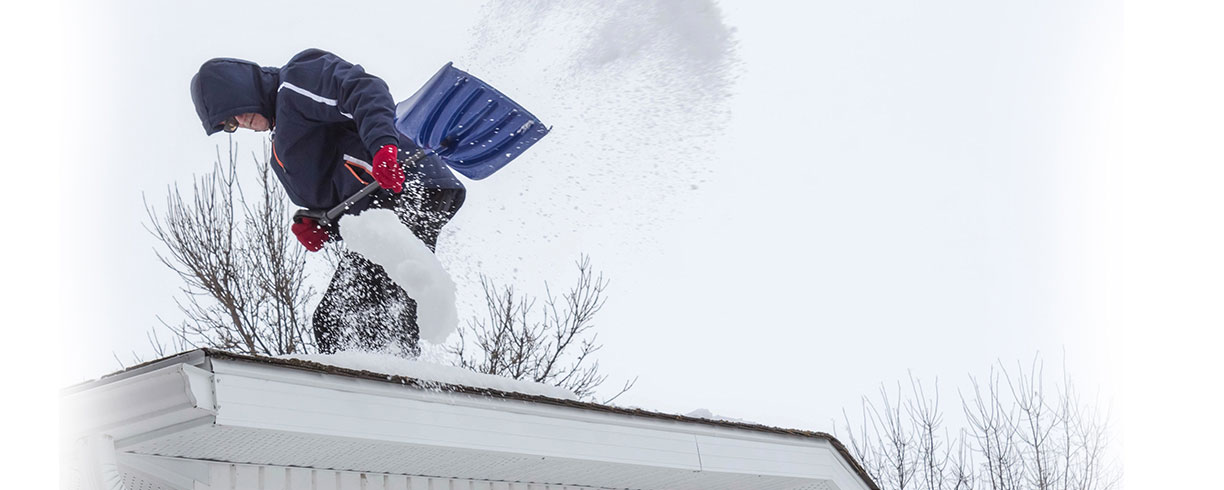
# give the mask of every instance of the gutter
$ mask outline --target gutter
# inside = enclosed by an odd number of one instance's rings
[[[843,443],[830,434],[823,432],[792,429],[740,422],[699,418],[632,408],[628,408],[528,394],[444,383],[397,375],[345,368],[299,359],[284,359],[233,353],[209,348],[199,349],[209,358],[245,362],[284,367],[299,370],[363,379],[410,387],[427,391],[458,393],[522,401],[546,405],[566,407],[652,419],[659,419],[679,422],[817,439],[828,442],[849,466],[850,470],[860,477],[873,490],[882,490],[875,482]]]
[[[216,415],[216,405],[211,372],[194,365],[206,360],[203,351],[195,351],[161,360],[64,390],[61,406],[61,447],[77,447],[82,465],[78,467],[84,488],[91,490],[127,490],[117,459],[119,447],[187,425],[212,423]]]
[[[64,390],[64,418],[73,415],[87,422],[69,430],[70,424],[64,424],[66,436],[96,435],[108,439],[100,444],[110,449],[109,464],[114,462],[115,445],[123,447],[177,426],[215,422],[217,414],[212,359],[244,362],[388,383],[425,391],[457,393],[521,401],[550,406],[564,407],[650,419],[720,427],[822,440],[829,443],[851,472],[857,475],[872,490],[881,490],[847,448],[833,436],[824,432],[789,429],[749,423],[715,420],[535,395],[443,383],[415,378],[339,367],[310,361],[239,354],[208,348],[203,348],[148,362]],[[135,405],[146,409],[134,417],[128,410],[82,410],[86,407],[129,407]],[[132,399],[131,393],[154,393],[149,403]],[[109,490],[123,490],[121,478],[115,487],[97,487]]]

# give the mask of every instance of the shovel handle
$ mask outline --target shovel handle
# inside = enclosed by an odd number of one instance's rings
[[[368,184],[363,188],[334,207],[329,210],[323,215],[323,219],[327,221],[325,224],[329,225],[336,222],[342,214],[358,202],[380,188],[380,184],[376,181]],[[433,150],[417,149],[408,156],[402,164],[404,166],[413,166],[422,159]]]
[[[330,223],[334,222],[346,211],[362,199],[368,196],[380,187],[379,182],[372,182],[325,213],[324,218]]]

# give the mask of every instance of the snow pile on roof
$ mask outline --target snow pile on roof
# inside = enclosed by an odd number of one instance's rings
[[[569,400],[578,400],[571,391],[559,387],[505,377],[474,372],[466,369],[427,362],[402,358],[393,355],[360,351],[344,351],[333,354],[290,354],[280,358],[308,361],[343,368],[418,379],[423,381],[490,389]]]
[[[703,408],[699,408],[684,415],[689,417],[730,422],[752,424],[752,422],[741,419],[728,417],[712,413],[710,410]]]
[[[372,262],[383,266],[389,277],[417,302],[417,319],[420,339],[436,344],[444,343],[449,335],[457,329],[458,315],[456,307],[456,285],[433,252],[402,223],[393,211],[384,209],[370,209],[356,216],[346,215],[340,219],[340,225],[347,247]]]

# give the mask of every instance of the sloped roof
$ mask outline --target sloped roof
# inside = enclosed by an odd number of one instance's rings
[[[95,380],[76,385],[64,390],[68,393],[81,391],[154,370],[173,363],[204,363],[211,359],[246,362],[264,365],[399,385],[412,389],[463,394],[519,401],[542,405],[563,407],[649,419],[728,428],[815,439],[828,442],[868,486],[874,490],[880,489],[842,442],[830,434],[822,432],[783,428],[751,423],[693,417],[647,410],[565,399],[485,388],[443,383],[398,375],[353,369],[298,359],[286,359],[234,353],[215,349],[205,348],[182,353],[130,367]]]

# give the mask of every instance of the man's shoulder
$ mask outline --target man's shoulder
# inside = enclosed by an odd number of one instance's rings
[[[308,48],[296,54],[286,63],[285,68],[289,68],[294,65],[304,64],[316,61],[320,61],[341,60],[341,58],[332,52],[317,48]]]
[[[330,52],[316,48],[311,48],[302,51],[291,58],[280,70],[281,90],[287,86],[297,89],[318,90],[321,75],[325,73],[341,59]]]

